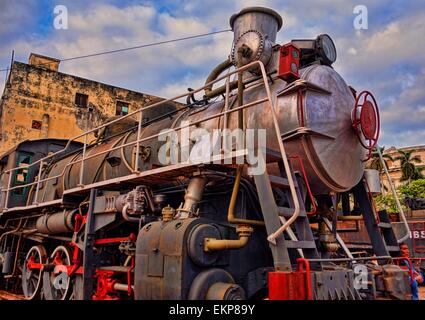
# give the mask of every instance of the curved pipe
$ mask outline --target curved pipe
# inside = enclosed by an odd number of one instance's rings
[[[137,224],[140,220],[139,218],[131,217],[129,216],[127,212],[129,205],[130,204],[126,204],[123,208],[122,211],[122,215],[125,220],[131,222],[137,222]]]
[[[276,132],[278,138],[278,142],[279,148],[282,158],[282,160],[289,184],[291,195],[292,196],[295,208],[294,209],[294,214],[276,231],[267,238],[270,243],[276,244],[275,239],[281,235],[298,217],[300,213],[300,205],[291,170],[288,161],[283,141],[280,137],[281,137],[281,132],[276,114],[276,112],[271,95],[270,86],[267,84],[269,83],[264,65],[261,61],[258,61],[265,86],[265,88],[272,116],[274,128]]]
[[[243,166],[241,165],[237,168],[237,172],[235,181],[228,210],[228,221],[229,223],[238,224],[243,224],[254,225],[263,226],[265,225],[264,221],[236,218],[234,212],[235,207],[240,184]]]
[[[238,232],[239,239],[233,240],[222,239],[210,238],[204,238],[204,251],[206,252],[224,250],[235,249],[239,249],[245,246],[248,242],[251,235],[253,231],[253,228],[247,225],[239,225],[236,230],[237,234]]]
[[[213,81],[224,71],[229,68],[233,65],[229,57],[228,59],[224,61],[215,67],[211,72],[207,78],[205,82],[205,85]],[[210,96],[211,92],[212,92],[213,84],[211,84],[204,88],[205,94],[206,96]]]

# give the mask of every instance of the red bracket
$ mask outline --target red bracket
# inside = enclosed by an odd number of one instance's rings
[[[297,268],[295,272],[288,272],[276,271],[268,273],[269,299],[272,300],[313,300],[313,294],[312,290],[310,266],[309,261],[303,258],[299,258],[297,261]]]

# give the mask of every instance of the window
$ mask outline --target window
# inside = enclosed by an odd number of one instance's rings
[[[20,168],[15,171],[15,186],[23,185],[28,183],[29,177],[29,171],[28,164],[29,166],[32,162],[32,155],[28,153],[23,152],[19,152],[18,155],[17,167],[19,167]],[[18,195],[22,195],[26,192],[26,188],[17,188],[19,189],[14,189],[14,193]]]
[[[76,93],[75,98],[75,104],[79,107],[83,108],[87,108],[88,104],[88,95],[80,93]]]
[[[31,127],[32,129],[41,130],[42,124],[42,122],[37,120],[32,120],[32,124]]]
[[[124,102],[120,101],[117,101],[116,108],[116,115],[122,115],[120,116],[127,115],[129,111],[129,103]]]

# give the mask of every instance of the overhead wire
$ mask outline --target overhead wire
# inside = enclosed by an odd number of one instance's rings
[[[111,50],[98,52],[94,53],[71,57],[60,59],[57,60],[60,62],[65,62],[75,60],[88,58],[95,57],[103,55],[112,54],[122,52],[139,49],[149,47],[172,43],[177,42],[184,41],[197,38],[223,33],[231,31],[231,29],[222,30],[216,31],[200,34],[189,36],[162,41],[143,44],[135,46]],[[4,68],[0,70],[0,72],[8,71],[12,68]],[[51,63],[49,61],[46,65]],[[38,66],[44,65],[43,63]]]

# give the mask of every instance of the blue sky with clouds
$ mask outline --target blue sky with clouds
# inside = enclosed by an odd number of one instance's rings
[[[348,83],[359,91],[367,89],[373,92],[377,98],[381,110],[382,124],[381,145],[403,146],[425,144],[425,1],[401,0],[275,0],[261,1],[239,0],[172,0],[152,1],[94,0],[90,1],[72,0],[48,1],[0,0],[0,68],[9,67],[11,50],[15,50],[15,59],[26,62],[31,51],[58,58],[63,58],[192,35],[229,28],[229,16],[246,6],[255,5],[267,6],[279,12],[284,17],[284,26],[278,36],[278,41],[284,43],[296,38],[314,38],[321,33],[328,33],[334,38],[338,52],[338,60],[335,67],[344,77]],[[179,94],[188,87],[196,87],[202,84],[212,67],[226,58],[231,48],[232,34],[228,33],[156,47],[61,63],[60,71],[135,90],[168,97]],[[368,7],[369,29],[360,31],[353,28],[353,8],[360,4]],[[68,8],[68,30],[57,30],[53,27],[54,7],[61,4]],[[0,73],[0,91],[4,87],[5,73]]]

